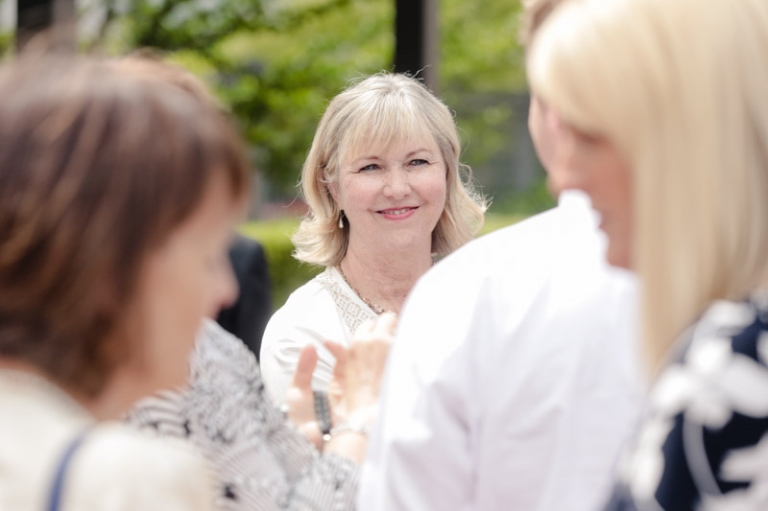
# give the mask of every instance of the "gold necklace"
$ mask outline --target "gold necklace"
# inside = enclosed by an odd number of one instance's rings
[[[374,311],[375,314],[379,315],[383,314],[387,310],[373,303],[365,297],[352,285],[342,269],[341,263],[338,264],[337,269],[345,282],[355,293],[370,309]]]

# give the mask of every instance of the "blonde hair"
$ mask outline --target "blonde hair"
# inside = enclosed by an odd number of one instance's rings
[[[313,143],[303,168],[301,182],[303,195],[310,209],[293,238],[295,248],[294,257],[301,261],[322,266],[332,266],[340,263],[346,252],[349,234],[349,225],[346,221],[342,230],[338,227],[341,211],[328,190],[328,185],[337,181],[340,162],[345,156],[360,154],[373,145],[388,147],[395,142],[428,133],[432,135],[446,164],[447,193],[445,208],[432,234],[432,252],[440,256],[446,255],[471,239],[482,225],[486,208],[485,200],[472,185],[469,168],[459,162],[461,147],[454,120],[448,108],[418,81],[405,75],[382,73],[367,78],[336,96],[331,102],[319,124]]]
[[[622,152],[632,168],[634,184],[634,221],[632,265],[641,278],[644,337],[649,362],[656,369],[676,337],[714,299],[741,299],[766,282],[768,259],[768,94],[768,3],[763,0],[572,0],[544,25],[534,44],[529,71],[534,88],[568,122],[585,131],[605,136]]]
[[[518,39],[521,44],[526,47],[530,47],[539,29],[544,22],[550,15],[564,0],[523,0],[523,10],[520,18]]]

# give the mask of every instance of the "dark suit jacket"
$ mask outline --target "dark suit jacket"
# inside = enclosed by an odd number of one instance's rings
[[[267,263],[262,246],[254,240],[238,235],[230,249],[229,255],[240,290],[238,298],[232,306],[220,312],[217,321],[222,327],[244,341],[250,350],[259,358],[261,342],[266,325],[272,313],[271,287]]]

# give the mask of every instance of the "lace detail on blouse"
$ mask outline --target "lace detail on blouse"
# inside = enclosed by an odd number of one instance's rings
[[[318,283],[329,292],[337,308],[342,319],[348,328],[351,335],[353,335],[361,324],[367,320],[376,318],[377,314],[367,306],[360,303],[358,298],[352,291],[345,288],[331,273],[331,271],[338,273],[335,269],[330,268],[320,274],[315,278]]]
[[[240,340],[230,335],[212,321],[207,321],[197,340],[191,363],[189,388],[178,391],[167,391],[141,401],[130,413],[128,421],[140,427],[155,430],[160,434],[186,438],[198,446],[215,467],[220,487],[217,507],[222,510],[270,511],[275,510],[313,511],[354,510],[360,468],[352,461],[336,455],[320,455],[306,439],[285,421],[281,413],[272,406],[266,394],[255,357]]]

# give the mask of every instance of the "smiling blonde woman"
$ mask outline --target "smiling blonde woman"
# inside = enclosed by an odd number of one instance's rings
[[[318,350],[319,360],[313,387],[325,391],[331,378],[334,358],[322,343],[328,339],[346,345],[360,324],[386,311],[399,312],[414,283],[435,261],[470,240],[482,224],[486,203],[471,184],[467,168],[459,162],[461,146],[452,114],[446,106],[414,78],[393,74],[380,74],[369,77],[338,95],[331,103],[321,121],[302,173],[302,189],[310,210],[294,237],[296,259],[327,268],[323,273],[293,293],[283,308],[277,311],[267,326],[261,348],[261,362],[266,386],[277,403],[282,402],[303,346],[312,345]]]

